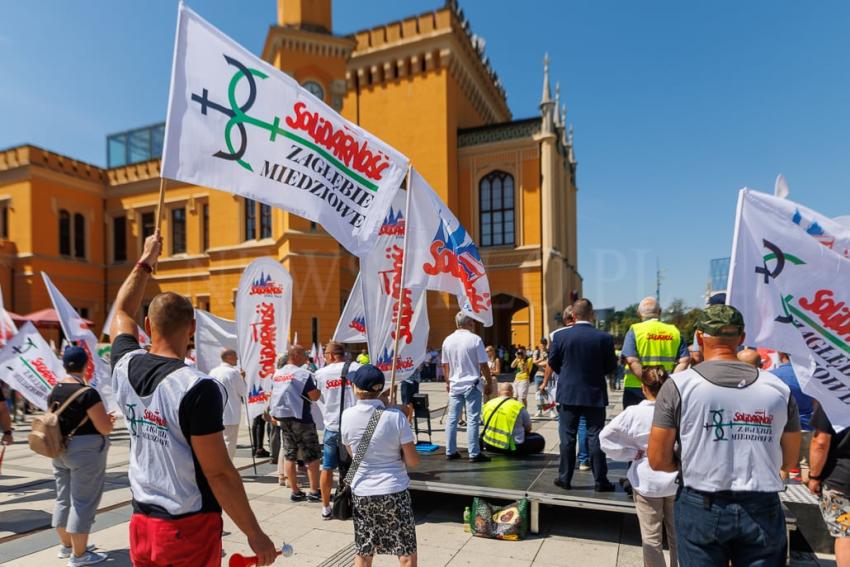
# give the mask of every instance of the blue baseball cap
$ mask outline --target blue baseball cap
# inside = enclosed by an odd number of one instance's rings
[[[85,350],[78,346],[69,346],[64,350],[62,361],[65,369],[70,372],[77,372],[82,370],[85,368],[88,361],[88,357]]]
[[[364,391],[379,392],[383,390],[385,382],[385,377],[383,372],[375,366],[370,364],[364,364],[357,369],[352,376],[351,381],[357,388]]]

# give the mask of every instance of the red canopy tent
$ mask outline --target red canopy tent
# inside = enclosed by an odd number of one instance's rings
[[[37,328],[54,328],[58,329],[61,328],[59,316],[55,309],[49,308],[34,312],[22,317],[18,316],[21,320],[21,323],[28,321],[32,322]],[[87,319],[82,319],[85,324],[90,328],[93,326],[94,322]],[[18,319],[12,314],[13,321],[18,325]]]

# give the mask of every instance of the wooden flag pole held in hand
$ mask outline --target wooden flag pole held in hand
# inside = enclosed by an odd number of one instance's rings
[[[165,191],[166,179],[161,176],[160,181],[159,194],[158,203],[156,211],[155,230],[158,231],[160,230],[165,196]]]
[[[408,237],[410,229],[409,216],[409,212],[411,197],[411,176],[412,166],[408,165],[405,184],[407,190],[405,208],[405,223],[404,236],[402,250],[402,261],[400,271],[398,295],[396,307],[394,314],[395,318],[394,344],[391,371],[390,396],[390,404],[396,404],[396,390],[395,386],[399,346],[400,328],[404,294],[404,286],[407,258],[407,249]]]

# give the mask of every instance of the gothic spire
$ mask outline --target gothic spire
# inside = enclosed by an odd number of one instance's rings
[[[549,75],[549,57],[547,52],[544,56],[544,74],[543,91],[541,101],[541,106],[551,102],[551,93]]]
[[[554,124],[558,127],[564,126],[561,117],[560,112],[561,104],[560,89],[560,85],[559,81],[556,81],[555,92],[555,102],[554,109],[555,113],[554,120]]]

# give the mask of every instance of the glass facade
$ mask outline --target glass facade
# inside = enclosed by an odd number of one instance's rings
[[[164,123],[114,134],[107,136],[107,164],[109,168],[118,167],[160,158],[162,153],[164,138]]]
[[[726,290],[730,266],[730,260],[729,256],[724,258],[711,259],[710,264],[710,270],[711,292]]]

